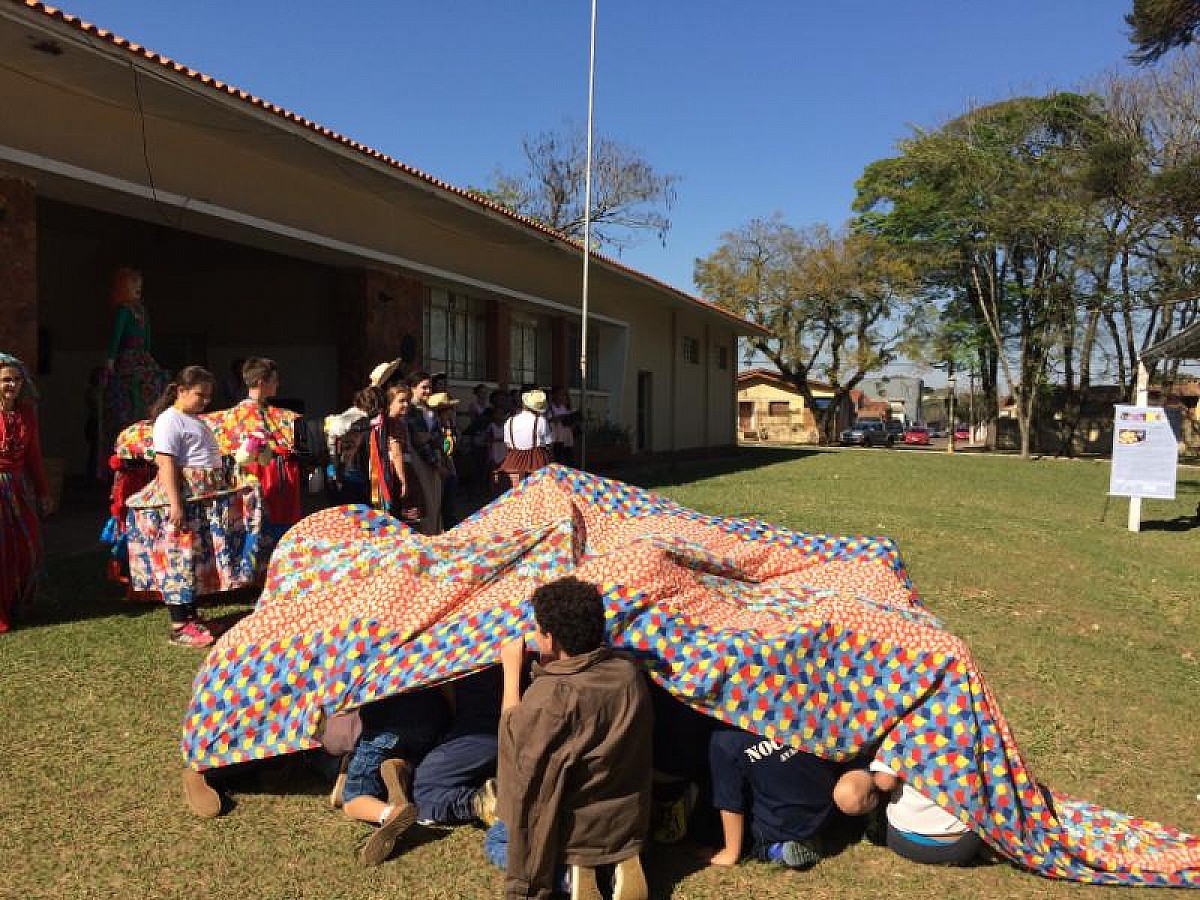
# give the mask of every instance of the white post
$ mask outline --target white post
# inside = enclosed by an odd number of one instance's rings
[[[1148,371],[1144,363],[1139,359],[1137,372],[1135,405],[1144,406],[1148,404]],[[1131,497],[1129,503],[1128,519],[1127,526],[1130,532],[1140,532],[1142,497]]]
[[[578,463],[581,470],[586,468],[587,433],[589,310],[590,230],[590,217],[593,147],[594,98],[595,51],[597,8],[597,0],[592,0],[591,7],[590,38],[588,80],[588,101],[586,135],[585,184],[583,230],[583,259],[581,313],[581,351],[580,358],[582,427],[580,431],[580,451]]]

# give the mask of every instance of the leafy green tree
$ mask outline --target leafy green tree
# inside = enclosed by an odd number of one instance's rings
[[[858,229],[885,241],[914,266],[929,297],[945,306],[966,297],[991,344],[991,355],[1014,392],[1023,456],[1030,454],[1032,423],[1055,349],[1059,346],[1075,286],[1075,258],[1095,196],[1092,185],[1097,165],[1095,150],[1105,130],[1096,99],[1065,92],[1044,97],[1022,97],[974,109],[932,132],[919,132],[901,143],[899,156],[870,164],[857,184]]]
[[[1143,65],[1155,62],[1171,50],[1191,44],[1200,25],[1200,0],[1134,0],[1132,12],[1125,16],[1125,21],[1130,27],[1130,39],[1134,46],[1128,57],[1134,62]]]
[[[906,263],[890,253],[886,244],[867,234],[834,233],[824,225],[798,230],[777,214],[769,219],[754,219],[745,226],[722,235],[721,246],[706,257],[695,260],[694,281],[703,294],[721,306],[766,327],[774,337],[757,341],[754,345],[804,397],[809,410],[814,410],[823,441],[836,440],[837,413],[850,393],[869,372],[878,370],[896,358],[913,316],[905,304],[912,275]],[[826,383],[834,392],[833,402],[827,406],[817,404],[812,383]]]
[[[523,172],[496,171],[489,186],[471,190],[505,207],[574,238],[583,238],[586,138],[582,129],[569,123],[560,129],[525,137],[521,143],[526,165]],[[618,250],[633,245],[643,233],[652,232],[664,243],[671,224],[666,214],[675,202],[678,177],[657,171],[636,149],[606,138],[594,139],[592,183],[591,238],[595,248],[609,247]]]

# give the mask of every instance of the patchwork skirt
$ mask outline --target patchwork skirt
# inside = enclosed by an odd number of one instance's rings
[[[257,481],[233,484],[220,469],[184,468],[184,527],[178,530],[169,524],[169,501],[157,479],[129,498],[127,525],[130,582],[134,591],[159,591],[167,604],[191,604],[201,596],[258,584],[265,570],[269,552],[262,539],[263,510],[262,497]]]

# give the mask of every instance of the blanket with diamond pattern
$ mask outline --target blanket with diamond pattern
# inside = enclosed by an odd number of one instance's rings
[[[446,534],[431,540],[366,507],[342,507],[317,513],[291,529],[276,549],[258,608],[215,644],[197,678],[182,737],[185,762],[202,770],[316,747],[323,718],[414,687],[453,679],[497,661],[501,643],[531,631],[530,591],[546,581],[569,573],[598,583],[605,599],[610,643],[637,656],[652,679],[689,705],[726,722],[829,758],[844,759],[875,746],[875,756],[977,831],[991,847],[1020,866],[1049,877],[1104,884],[1200,887],[1200,838],[1055,793],[1038,785],[967,647],[922,606],[892,540],[799,533],[752,520],[703,515],[638,488],[552,465]]]

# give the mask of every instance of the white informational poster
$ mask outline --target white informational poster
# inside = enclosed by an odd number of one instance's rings
[[[1137,498],[1175,499],[1178,450],[1177,439],[1165,411],[1160,407],[1116,405],[1109,495]]]

